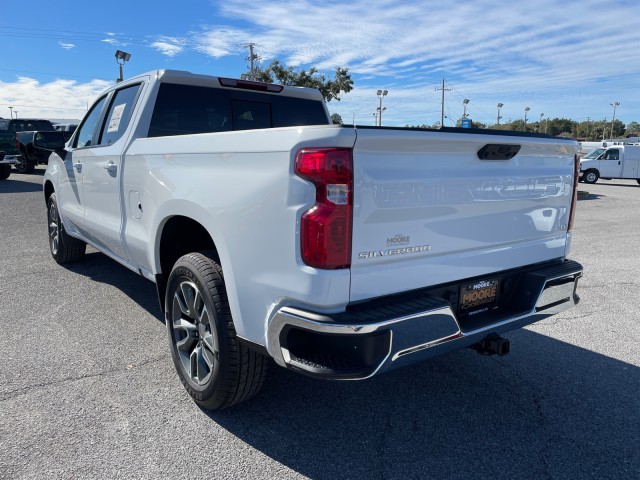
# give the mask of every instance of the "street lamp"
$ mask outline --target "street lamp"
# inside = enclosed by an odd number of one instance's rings
[[[464,109],[462,118],[465,119],[467,118],[467,106],[469,102],[469,99],[464,99],[463,102],[463,109]]]
[[[11,106],[7,107],[10,109],[10,118],[13,119],[13,107]]]
[[[541,113],[540,116],[540,121],[538,127],[538,133],[540,132],[541,126],[543,121],[544,113]]]
[[[382,126],[382,112],[387,109],[386,108],[382,109],[382,103],[383,97],[387,95],[388,94],[388,90],[383,90],[379,89],[378,91],[377,89],[377,94],[379,101],[379,105],[377,109],[378,115],[378,126]]]
[[[123,81],[123,67],[124,63],[130,60],[131,56],[131,54],[123,51],[117,50],[115,53],[115,57],[119,66],[119,77],[117,80],[118,83]]]
[[[524,131],[526,131],[527,115],[530,110],[530,107],[526,107],[525,109],[524,124]]]
[[[502,103],[498,103],[497,106],[497,112],[498,110],[497,118],[497,122],[498,126],[500,124],[500,120],[502,117],[500,114],[500,112],[501,108],[505,105]]]
[[[16,109],[15,113],[16,115],[15,119],[18,119],[18,112]]]
[[[615,118],[616,108],[621,104],[619,102],[615,102],[610,104],[612,107],[613,105],[613,115],[611,124],[610,135],[610,139],[613,139],[613,129]]]

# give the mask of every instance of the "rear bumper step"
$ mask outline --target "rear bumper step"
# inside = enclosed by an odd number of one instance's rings
[[[508,300],[493,312],[476,319],[458,318],[446,292],[455,291],[456,285],[410,293],[351,306],[345,312],[327,315],[319,314],[292,307],[283,307],[273,316],[268,329],[268,351],[279,365],[313,376],[337,379],[364,379],[395,368],[419,362],[461,348],[477,344],[490,336],[523,327],[575,306],[579,301],[576,291],[578,280],[582,275],[582,266],[574,261],[567,261],[505,273],[503,278],[512,280],[513,286]]]

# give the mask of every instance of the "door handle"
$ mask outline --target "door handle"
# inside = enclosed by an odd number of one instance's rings
[[[105,163],[103,167],[105,169],[110,173],[114,173],[117,169],[117,165],[112,161],[109,161]]]
[[[78,162],[78,163],[73,164],[74,169],[79,173],[82,171],[82,166],[83,164]]]

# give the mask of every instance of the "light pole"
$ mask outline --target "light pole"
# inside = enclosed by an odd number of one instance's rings
[[[470,100],[468,99],[464,99],[463,102],[463,114],[462,118],[465,119],[466,119],[468,115],[467,114],[467,106]]]
[[[382,103],[383,97],[387,95],[388,94],[388,90],[383,90],[379,89],[381,90],[377,90],[377,94],[379,101],[379,105],[377,109],[378,117],[378,126],[382,126],[382,112],[387,109],[386,108],[382,109]]]
[[[500,112],[501,108],[505,105],[502,103],[498,103],[497,106],[497,124],[499,125],[502,117],[500,114]]]
[[[11,106],[7,107],[10,109],[10,118],[13,119],[13,107]]]
[[[117,83],[122,82],[123,80],[123,67],[124,63],[130,60],[131,56],[131,54],[123,51],[117,50],[115,53],[115,57],[119,66],[119,78],[117,79]]]
[[[16,109],[15,113],[16,115],[15,119],[18,119],[18,112]]]
[[[530,107],[526,107],[525,109],[524,124],[524,131],[526,132],[527,115],[530,110]]]
[[[611,124],[610,135],[610,139],[613,139],[613,130],[615,118],[616,108],[621,104],[617,101],[609,105],[613,106],[613,115]]]
[[[540,133],[541,128],[543,120],[544,114],[545,113],[541,113],[540,116],[540,121],[538,127],[538,133]]]

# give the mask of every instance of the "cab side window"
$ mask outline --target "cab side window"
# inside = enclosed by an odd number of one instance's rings
[[[122,136],[128,125],[140,90],[141,84],[135,84],[122,89],[115,92],[109,108],[99,141],[99,145],[110,145],[117,141]]]
[[[613,149],[606,152],[605,159],[608,160],[619,160],[619,150],[617,149]]]
[[[79,130],[75,140],[74,148],[78,148],[89,147],[93,145],[93,140],[96,126],[107,97],[105,96],[98,100],[87,115],[79,128]]]

